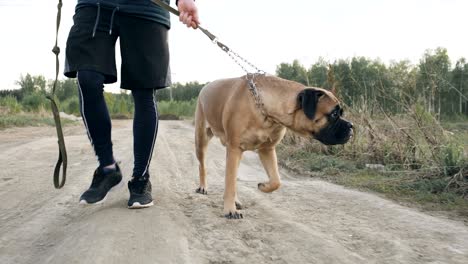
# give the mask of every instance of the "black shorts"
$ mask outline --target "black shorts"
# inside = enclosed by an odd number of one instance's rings
[[[75,78],[78,70],[92,70],[105,74],[105,83],[113,83],[117,81],[117,74],[115,58],[115,44],[118,37],[120,41],[120,45],[122,61],[121,68],[121,89],[158,89],[167,87],[171,85],[169,62],[169,52],[167,38],[168,28],[156,22],[123,14],[116,12],[111,24],[112,10],[101,7],[98,17],[98,8],[90,6],[78,9],[73,17],[74,21],[67,40],[65,67],[65,76]],[[98,25],[93,37],[93,30],[97,20]]]

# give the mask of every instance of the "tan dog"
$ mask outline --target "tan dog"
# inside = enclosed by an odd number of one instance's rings
[[[248,82],[246,77],[219,80],[209,83],[201,90],[198,100],[195,117],[195,133],[196,153],[199,163],[200,186],[196,191],[202,194],[207,194],[207,185],[205,165],[205,155],[208,143],[213,135],[218,137],[227,150],[224,202],[224,215],[228,218],[244,218],[239,210],[241,206],[238,200],[236,188],[237,172],[242,153],[247,150],[257,150],[261,161],[269,178],[268,182],[258,184],[258,188],[264,192],[272,192],[280,187],[280,177],[278,169],[275,147],[282,139],[288,128],[306,137],[312,137],[327,145],[340,144],[346,143],[353,134],[352,123],[341,118],[343,111],[336,97],[329,91],[318,88],[307,88],[301,84],[272,76],[257,75],[254,80],[264,107],[258,108],[253,95],[249,90]]]

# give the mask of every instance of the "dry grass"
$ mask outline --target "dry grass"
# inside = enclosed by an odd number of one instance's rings
[[[438,210],[444,209],[461,211],[463,215],[468,215],[468,155],[465,149],[468,142],[464,140],[468,137],[468,129],[462,128],[447,130],[431,115],[417,106],[410,108],[407,115],[391,115],[381,112],[372,116],[360,111],[352,111],[346,118],[352,120],[355,125],[355,136],[348,144],[340,146],[325,146],[314,140],[303,139],[289,132],[278,148],[279,159],[283,166],[313,176],[318,176],[343,185],[370,190],[386,194],[391,198],[407,200],[424,204]],[[368,169],[373,167],[378,169]]]

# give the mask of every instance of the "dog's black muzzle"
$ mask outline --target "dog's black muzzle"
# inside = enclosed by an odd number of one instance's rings
[[[312,136],[318,140],[322,143],[326,145],[346,144],[353,135],[353,124],[350,122],[341,118],[340,118],[335,121],[330,123],[318,133]]]

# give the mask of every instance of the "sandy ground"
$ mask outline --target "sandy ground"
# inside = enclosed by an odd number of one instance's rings
[[[245,153],[238,181],[238,194],[245,207],[243,220],[228,220],[222,217],[222,200],[224,180],[224,149],[216,139],[210,143],[208,157],[209,196],[196,194],[198,166],[194,152],[193,126],[186,121],[161,121],[151,168],[155,206],[145,210],[127,210],[126,205],[128,194],[126,187],[111,193],[104,204],[95,206],[80,206],[78,202],[79,194],[89,186],[96,163],[94,155],[82,126],[67,127],[65,132],[69,159],[69,179],[63,190],[54,190],[52,183],[52,170],[57,156],[56,141],[54,128],[17,128],[0,131],[0,263],[247,263],[468,263],[468,228],[462,223],[442,217],[431,216],[370,194],[347,189],[329,183],[282,171],[283,186],[277,193],[265,194],[256,189],[257,183],[264,181],[267,177],[255,153]],[[131,121],[115,121],[113,134],[116,157],[122,161],[122,168],[128,181],[133,160],[132,153]]]

